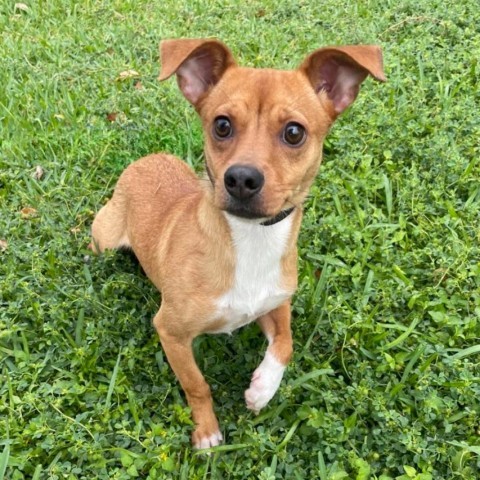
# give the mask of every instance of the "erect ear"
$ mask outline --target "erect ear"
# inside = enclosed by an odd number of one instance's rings
[[[173,39],[160,42],[160,53],[162,65],[159,80],[164,80],[176,73],[179,87],[183,94],[192,104],[196,105],[212,86],[218,82],[227,68],[235,64],[232,54],[222,42],[214,39]]]
[[[383,59],[380,47],[372,45],[359,45],[355,46],[325,47],[315,51],[307,57],[300,67],[306,74],[316,92],[325,91],[332,102],[337,115],[344,111],[356,98],[361,84],[369,74],[379,81],[386,81],[383,69]]]

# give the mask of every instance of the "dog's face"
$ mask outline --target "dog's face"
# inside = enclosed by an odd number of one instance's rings
[[[378,47],[363,46],[329,48],[318,50],[309,56],[297,70],[286,71],[237,67],[230,52],[221,42],[213,40],[171,40],[162,43],[161,48],[163,66],[161,80],[176,72],[180,88],[187,99],[195,106],[203,123],[205,138],[206,169],[213,187],[215,204],[221,209],[244,218],[263,218],[273,217],[283,210],[301,205],[316,174],[321,160],[323,141],[333,120],[356,98],[360,84],[368,74],[383,81],[382,58]]]
[[[227,71],[202,104],[200,111],[205,133],[205,150],[207,166],[214,189],[215,201],[218,207],[236,215],[249,218],[272,217],[281,211],[301,204],[316,173],[321,157],[322,142],[332,121],[332,117],[315,93],[306,77],[295,71],[290,71],[232,68]]]

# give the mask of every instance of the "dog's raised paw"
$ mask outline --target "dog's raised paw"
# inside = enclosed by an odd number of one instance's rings
[[[258,414],[260,410],[266,406],[278,389],[286,367],[278,361],[270,352],[267,352],[264,359],[258,368],[253,373],[249,389],[245,390],[245,397],[247,408]]]

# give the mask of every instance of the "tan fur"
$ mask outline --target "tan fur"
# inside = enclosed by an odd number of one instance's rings
[[[239,163],[253,165],[265,175],[265,183],[256,201],[256,207],[266,217],[273,217],[283,210],[294,207],[292,227],[281,263],[281,287],[290,296],[296,289],[297,238],[302,216],[301,207],[320,165],[323,140],[336,116],[357,95],[359,83],[369,74],[383,81],[380,49],[376,47],[349,47],[322,49],[310,55],[298,70],[286,71],[237,67],[229,50],[217,40],[171,40],[162,43],[163,79],[175,74],[182,92],[198,111],[204,127],[206,164],[211,180],[199,180],[186,164],[171,155],[162,154],[150,155],[131,164],[120,177],[111,200],[98,212],[92,227],[92,249],[96,252],[127,246],[132,248],[148,276],[162,293],[162,306],[153,321],[167,357],[186,394],[196,426],[192,439],[197,447],[216,445],[220,437],[209,388],[195,362],[191,347],[192,340],[202,333],[222,330],[229,320],[218,317],[216,307],[218,299],[232,288],[236,269],[235,250],[229,225],[224,214],[229,196],[223,184],[225,172],[231,166]],[[288,300],[257,320],[271,343],[268,351],[284,366],[289,361],[292,351],[290,324],[290,301]],[[292,120],[307,128],[307,140],[303,146],[293,148],[281,141],[282,129]],[[228,116],[235,124],[235,134],[228,141],[218,141],[212,134],[213,120],[219,116]],[[317,77],[323,70],[327,79],[350,75],[356,83],[344,93],[336,93],[344,84],[324,86],[326,79]]]

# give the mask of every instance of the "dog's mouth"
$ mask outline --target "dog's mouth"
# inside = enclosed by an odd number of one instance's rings
[[[251,212],[244,212],[234,211],[227,209],[225,211],[233,216],[247,220],[251,220],[253,222],[266,227],[274,225],[280,222],[288,217],[293,213],[295,209],[294,207],[290,207],[290,208],[282,210],[274,216],[259,215],[255,214],[253,217]]]
[[[246,204],[233,201],[229,201],[227,205],[223,210],[236,217],[255,221],[260,224],[266,226],[274,225],[288,217],[288,216],[296,209],[292,206],[279,210],[276,214],[268,213],[264,210],[257,207]]]
[[[247,219],[264,219],[269,217],[266,212],[259,208],[255,205],[250,203],[240,202],[232,198],[229,198],[225,207],[224,210],[228,213],[234,216]]]

